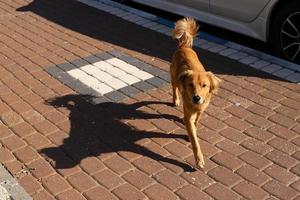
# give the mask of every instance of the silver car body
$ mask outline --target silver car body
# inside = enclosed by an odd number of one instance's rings
[[[264,41],[268,40],[269,21],[271,12],[275,5],[279,0],[181,0],[134,0],[134,1],[174,13],[186,16],[192,17],[201,21],[236,32]]]

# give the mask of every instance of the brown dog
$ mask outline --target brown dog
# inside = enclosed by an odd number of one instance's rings
[[[172,58],[172,62],[170,66],[171,81],[173,90],[173,102],[175,106],[179,106],[180,102],[179,95],[179,90],[183,99],[184,121],[192,147],[196,162],[196,166],[202,168],[204,167],[204,159],[197,137],[197,125],[202,114],[208,105],[212,97],[212,93],[216,92],[219,87],[221,80],[212,73],[210,72],[206,72],[203,66],[199,60],[196,52],[192,49],[193,39],[198,29],[196,22],[190,18],[185,18],[175,22],[175,28],[172,33],[173,38],[177,39],[179,43],[178,47]]]

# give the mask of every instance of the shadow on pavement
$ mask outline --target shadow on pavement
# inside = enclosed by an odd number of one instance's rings
[[[92,8],[74,0],[32,0],[34,1],[23,7],[18,8],[17,11],[24,12],[30,11],[42,17],[66,28],[96,39],[148,55],[153,57],[157,57],[163,60],[170,61],[173,53],[176,47],[176,42],[169,37],[150,30],[137,25],[105,12]],[[281,80],[266,73],[256,70],[250,68],[233,60],[202,50],[198,48],[197,50],[200,58],[207,70],[212,71],[217,74],[251,76]]]
[[[131,104],[127,104],[108,102],[95,105],[88,102],[92,96],[82,95],[65,95],[67,96],[58,97],[54,99],[48,100],[47,104],[51,105],[58,108],[62,107],[66,108],[70,111],[69,118],[71,125],[69,136],[63,140],[63,144],[57,147],[44,148],[40,152],[49,159],[55,161],[55,169],[61,169],[70,168],[80,163],[82,159],[92,156],[98,156],[102,154],[114,152],[133,152],[161,162],[169,163],[180,167],[185,171],[195,171],[190,165],[170,158],[164,157],[138,144],[138,141],[147,138],[180,138],[188,141],[187,135],[170,134],[137,130],[124,123],[124,120],[135,119],[153,119],[164,118],[172,120],[180,120],[172,115],[162,114],[150,114],[136,109],[152,104],[170,104],[162,102],[140,102]],[[72,160],[67,160],[66,156],[72,158]]]

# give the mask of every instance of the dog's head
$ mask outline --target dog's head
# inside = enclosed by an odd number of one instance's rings
[[[195,105],[202,105],[203,103],[207,103],[209,102],[205,102],[210,99],[212,93],[216,93],[219,87],[221,80],[215,76],[212,72],[194,72],[190,70],[189,70],[182,72],[179,76],[179,81],[181,86],[181,90],[183,93],[185,100]]]

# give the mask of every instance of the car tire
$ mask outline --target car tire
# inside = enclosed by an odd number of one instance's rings
[[[272,20],[271,25],[270,33],[269,34],[270,42],[277,55],[286,59],[290,61],[300,63],[300,5],[299,0],[295,0],[289,2],[282,7]]]

